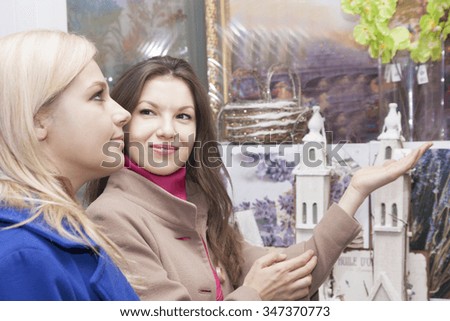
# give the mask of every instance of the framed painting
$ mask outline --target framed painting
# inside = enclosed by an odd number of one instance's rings
[[[84,35],[95,43],[98,50],[97,60],[109,83],[113,85],[116,78],[130,66],[147,58],[160,55],[169,55],[188,60],[206,86],[206,67],[204,50],[198,49],[203,47],[205,39],[198,30],[204,31],[204,5],[202,1],[188,0],[184,1],[172,0],[104,0],[100,1],[80,0],[67,0],[67,11],[68,31]]]
[[[286,87],[286,74],[268,81],[269,71],[274,65],[283,64],[297,76],[294,85],[301,106],[319,105],[326,120],[326,130],[333,131],[335,141],[367,142],[375,138],[379,130],[378,81],[377,62],[370,58],[366,50],[355,43],[352,36],[352,30],[356,23],[355,18],[341,12],[339,0],[293,0],[273,1],[205,0],[209,93],[213,109],[218,113],[227,104],[242,98],[234,93],[254,93],[258,91],[257,82],[249,80],[241,83],[241,88],[236,88],[236,78],[238,73],[243,70],[257,73],[273,100],[278,95],[292,95],[292,88]]]

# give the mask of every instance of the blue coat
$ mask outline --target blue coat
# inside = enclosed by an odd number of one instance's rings
[[[122,273],[101,249],[100,256],[84,245],[64,238],[54,231],[40,219],[34,221],[21,227],[5,230],[3,228],[22,221],[29,216],[29,211],[0,207],[0,300],[138,300],[138,297]]]

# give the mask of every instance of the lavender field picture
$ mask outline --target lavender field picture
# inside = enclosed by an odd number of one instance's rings
[[[264,246],[279,247],[287,247],[295,243],[295,209],[294,176],[292,172],[297,162],[287,160],[270,154],[253,155],[259,159],[259,163],[255,171],[255,175],[258,180],[275,183],[286,182],[290,183],[290,189],[284,191],[276,197],[272,197],[267,196],[249,201],[242,202],[236,207],[235,211],[242,211],[252,209],[257,223]],[[330,202],[338,202],[350,181],[352,170],[349,168],[336,166],[332,174],[331,181]]]
[[[430,296],[432,298],[450,298],[450,221],[449,210],[450,204],[449,200],[450,192],[450,150],[446,149],[435,149],[429,151],[423,156],[412,175],[413,183],[412,187],[411,204],[412,211],[411,220],[411,225],[412,237],[410,245],[411,250],[416,251],[424,251],[429,259],[428,267],[429,277],[428,283]]]
[[[243,202],[237,206],[237,211],[252,209],[259,228],[262,240],[265,246],[282,247],[286,247],[295,243],[295,221],[294,198],[293,186],[294,178],[291,172],[295,166],[295,162],[289,162],[281,158],[271,159],[270,154],[259,154],[260,161],[255,173],[258,179],[263,180],[277,182],[283,182],[287,181],[291,183],[291,189],[278,196],[278,199],[271,199],[267,196],[262,199],[256,199],[252,202]]]

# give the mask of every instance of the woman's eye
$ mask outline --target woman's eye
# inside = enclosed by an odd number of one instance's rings
[[[145,115],[154,115],[154,112],[150,109],[142,109],[140,112],[140,114]]]
[[[91,97],[91,100],[102,101],[104,101],[103,95],[104,91],[105,90],[101,90],[97,92]]]
[[[184,120],[188,120],[192,119],[192,116],[188,114],[184,113],[177,115],[177,118]]]

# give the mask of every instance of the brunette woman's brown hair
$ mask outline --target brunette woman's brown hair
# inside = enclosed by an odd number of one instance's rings
[[[208,243],[215,259],[223,265],[234,286],[238,286],[241,270],[242,257],[241,244],[242,236],[234,226],[229,224],[230,218],[233,212],[232,202],[227,192],[226,183],[230,181],[228,173],[221,159],[214,123],[213,114],[209,104],[208,94],[196,75],[189,63],[184,60],[167,56],[158,56],[143,61],[129,68],[119,79],[111,92],[111,97],[132,114],[137,105],[144,86],[147,81],[159,76],[170,75],[185,82],[190,89],[194,98],[196,113],[196,141],[186,166],[188,179],[198,184],[205,194],[209,207],[208,211],[207,232]],[[94,201],[105,189],[107,178],[91,183],[88,189],[89,202]]]

